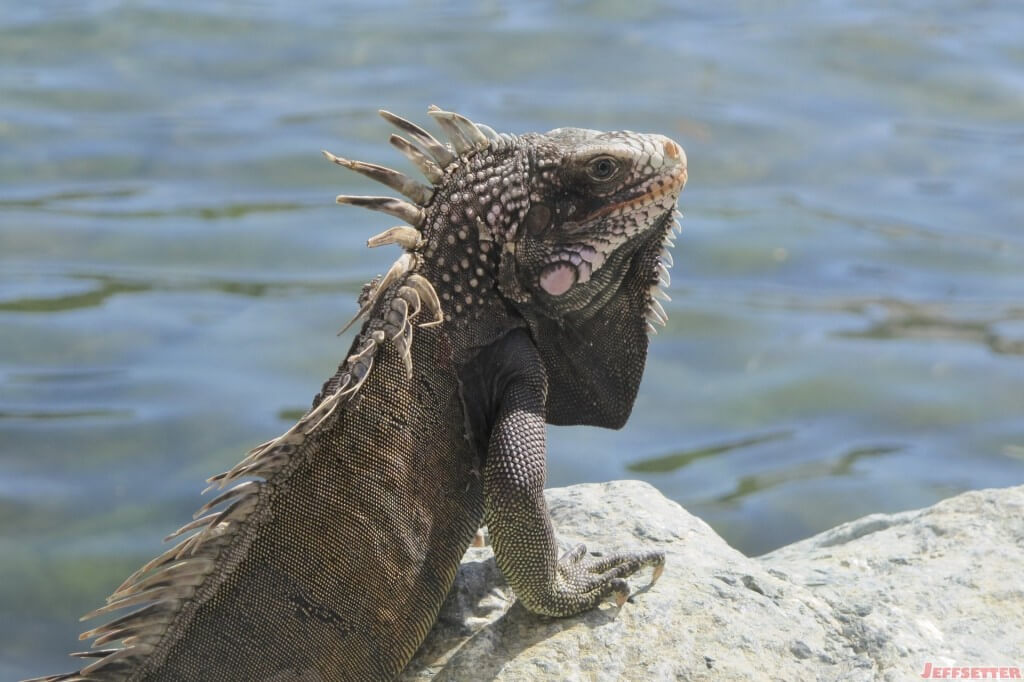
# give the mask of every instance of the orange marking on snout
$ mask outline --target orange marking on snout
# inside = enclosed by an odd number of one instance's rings
[[[663,146],[665,155],[669,158],[676,160],[679,159],[681,150],[678,144],[669,139],[666,139]]]

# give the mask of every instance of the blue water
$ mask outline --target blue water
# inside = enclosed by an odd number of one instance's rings
[[[1014,4],[960,1],[783,3],[721,2],[684,9],[658,2],[488,3],[262,3],[80,0],[6,4],[0,24],[0,679],[69,669],[80,614],[94,607],[197,507],[203,478],[232,465],[249,447],[286,429],[348,349],[333,333],[352,313],[359,285],[388,266],[395,253],[363,249],[364,239],[392,223],[385,216],[333,205],[335,193],[370,191],[372,185],[323,161],[318,150],[407,167],[385,142],[389,129],[373,112],[381,106],[424,122],[431,102],[512,133],[559,127],[627,128],[669,134],[689,152],[690,182],[681,201],[686,218],[675,256],[669,328],[657,336],[633,418],[622,432],[552,428],[549,484],[641,477],[704,518],[739,549],[757,554],[865,513],[921,507],[963,490],[1024,482],[1024,16]]]

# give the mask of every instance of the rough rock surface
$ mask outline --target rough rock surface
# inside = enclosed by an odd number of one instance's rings
[[[924,666],[1024,666],[1024,487],[965,493],[923,510],[865,517],[761,557],[749,558],[728,546],[708,525],[642,482],[615,482],[549,490],[548,501],[564,550],[585,541],[591,551],[650,546],[664,549],[668,556],[665,574],[648,591],[645,574],[633,578],[634,595],[621,610],[610,604],[575,618],[555,619],[533,615],[515,603],[487,547],[468,551],[438,623],[401,679],[460,680],[919,680]]]

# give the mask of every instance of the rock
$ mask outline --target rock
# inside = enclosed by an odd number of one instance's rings
[[[754,559],[729,547],[710,527],[644,483],[626,481],[549,490],[547,499],[564,551],[583,541],[591,551],[651,546],[665,549],[668,558],[664,575],[648,589],[649,573],[631,578],[634,594],[621,610],[610,603],[574,618],[556,619],[533,615],[515,602],[487,547],[469,550],[438,622],[401,679],[476,680],[836,680],[919,679],[925,666],[1021,666],[1024,650],[1024,487],[966,493],[924,510],[866,517]]]

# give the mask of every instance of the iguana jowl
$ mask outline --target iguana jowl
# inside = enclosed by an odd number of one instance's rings
[[[254,449],[234,468],[211,479],[212,487],[232,486],[171,537],[192,534],[133,574],[92,616],[132,607],[143,607],[83,634],[98,646],[119,641],[122,647],[84,653],[97,659],[76,672],[39,680],[388,680],[400,672],[429,631],[476,529],[486,521],[498,564],[518,598],[534,612],[556,616],[579,614],[614,594],[620,605],[629,593],[624,578],[646,565],[660,572],[665,556],[656,550],[588,557],[582,545],[560,559],[545,503],[545,423],[621,427],[631,411],[646,359],[650,321],[665,323],[659,284],[667,284],[676,200],[687,179],[685,153],[673,140],[657,135],[561,128],[544,134],[500,135],[457,114],[431,107],[429,113],[449,138],[445,145],[414,124],[387,112],[380,113],[408,137],[390,138],[432,184],[422,184],[390,169],[325,154],[330,160],[386,184],[409,198],[338,196],[338,202],[380,210],[407,221],[369,240],[369,246],[398,243],[405,251],[385,275],[364,287],[357,319],[365,320],[347,358],[323,387],[309,412],[285,434]]]

